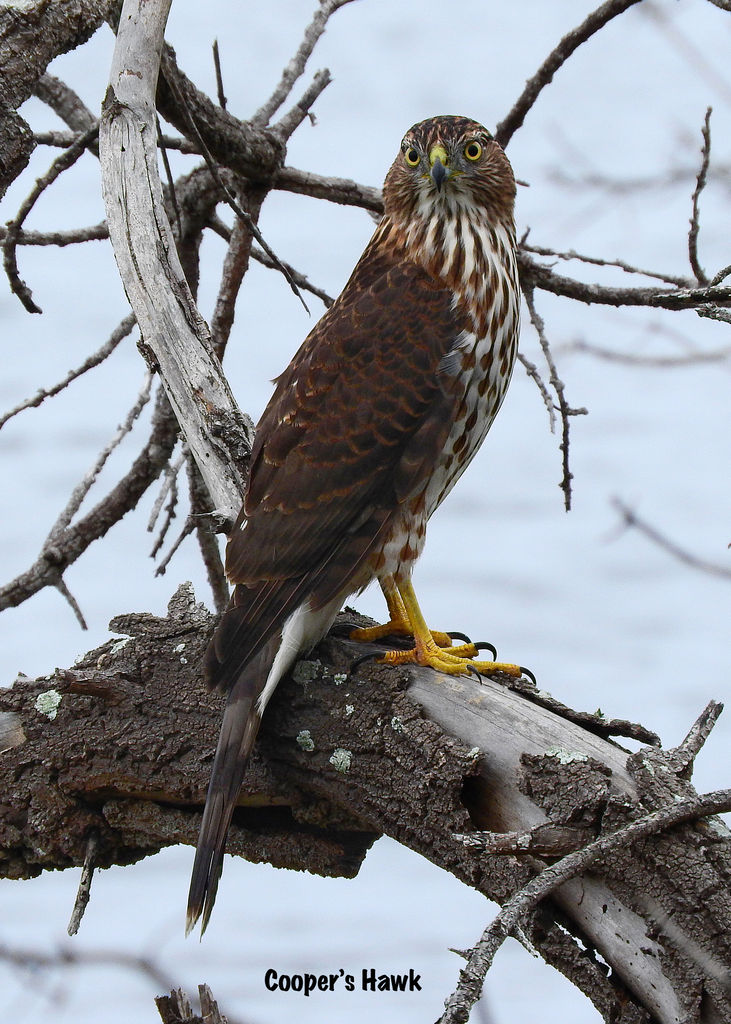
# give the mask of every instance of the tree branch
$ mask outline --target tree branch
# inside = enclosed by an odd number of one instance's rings
[[[552,80],[555,74],[576,50],[581,45],[600,30],[611,20],[624,12],[641,0],[608,0],[594,11],[576,28],[566,34],[542,64],[538,70],[527,82],[521,95],[505,118],[498,125],[494,136],[504,149],[514,134],[522,125],[527,114],[534,104],[539,94]]]
[[[538,825],[581,826],[589,838],[621,829],[633,819],[691,795],[668,753],[644,750],[635,756],[494,681],[445,676],[423,669],[396,670],[372,664],[350,667],[363,648],[331,636],[283,682],[273,699],[239,801],[229,842],[229,852],[324,874],[353,875],[377,833],[385,832],[503,904],[542,869],[534,848],[514,856],[479,855],[451,837],[477,829],[500,833],[529,831]],[[90,832],[98,835],[96,864],[128,863],[171,843],[195,843],[223,699],[199,690],[200,663],[213,624],[186,586],[174,596],[167,619],[146,615],[118,616],[111,628],[127,638],[110,641],[74,665],[40,681],[22,679],[0,695],[0,720],[12,716],[14,743],[0,757],[0,785],[6,797],[0,810],[0,872],[22,878],[48,868],[84,863]],[[613,981],[584,958],[581,981],[568,974],[598,1003],[642,1009],[676,1006],[697,1008],[686,1020],[711,1024],[713,1011],[731,1014],[731,998],[720,984],[712,965],[731,960],[731,906],[726,885],[731,873],[731,838],[721,825],[684,827],[592,864],[580,883],[566,882],[541,909],[541,925],[526,923],[532,944],[552,963],[568,927],[615,968]],[[652,935],[653,921],[664,912],[673,914],[673,937]],[[708,952],[708,971],[686,953],[692,942]],[[676,902],[679,865],[683,864],[683,905]],[[341,631],[349,632],[353,617],[341,619]]]
[[[164,206],[157,166],[154,98],[168,4],[146,5],[133,1],[125,3],[117,37],[108,93],[104,101],[100,137],[103,189],[110,235],[123,282],[145,341],[160,366],[164,386],[216,508],[231,521],[241,505],[245,464],[251,449],[253,427],[241,415],[211,347],[209,330],[198,312],[180,264]]]

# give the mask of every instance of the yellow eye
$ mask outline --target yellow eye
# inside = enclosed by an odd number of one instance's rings
[[[482,147],[477,141],[472,141],[465,146],[464,154],[468,160],[475,161],[479,159],[482,153]]]
[[[405,152],[404,155],[406,161],[409,166],[414,167],[418,165],[420,161],[420,156],[417,150],[410,146]]]

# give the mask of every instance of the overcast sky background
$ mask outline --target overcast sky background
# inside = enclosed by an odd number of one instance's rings
[[[725,699],[729,688],[729,582],[685,567],[635,533],[622,532],[610,500],[616,496],[696,556],[729,567],[730,359],[672,368],[629,366],[576,351],[584,343],[635,356],[658,357],[729,348],[729,328],[695,315],[592,308],[537,294],[571,405],[588,407],[589,415],[571,422],[575,510],[563,511],[558,444],[536,388],[519,366],[502,411],[477,459],[432,523],[415,581],[429,622],[495,641],[502,657],[531,666],[541,686],[571,706],[644,721],[670,745],[679,741],[709,698]],[[228,861],[215,913],[203,944],[181,937],[192,849],[175,848],[131,868],[100,872],[78,938],[65,939],[79,872],[67,871],[28,882],[0,882],[0,942],[46,950],[115,950],[153,955],[172,983],[194,993],[199,982],[209,982],[225,1013],[252,1024],[381,1019],[420,1024],[436,1019],[461,964],[448,947],[469,948],[496,911],[482,897],[389,840],[380,841],[355,881],[329,880]],[[687,274],[687,228],[705,110],[713,105],[711,173],[702,201],[700,257],[711,276],[728,262],[731,75],[728,70],[731,17],[707,2],[645,0],[580,49],[541,97],[507,150],[519,179],[517,226],[537,244],[625,261],[669,273]],[[407,127],[435,113],[465,113],[494,128],[553,45],[595,6],[585,0],[433,3],[362,0],[336,13],[308,71],[327,66],[335,79],[316,105],[317,125],[303,124],[288,147],[290,165],[379,186]],[[131,337],[103,367],[42,407],[16,417],[1,431],[0,562],[3,583],[31,564],[66,497],[133,403],[145,369]],[[0,617],[0,681],[48,672],[105,640],[110,616],[129,610],[163,611],[177,584],[190,578],[200,598],[210,601],[194,542],[187,541],[163,578],[154,578],[145,526],[155,494],[65,575],[91,627],[83,635],[59,594],[50,590]],[[72,250],[20,249],[20,270],[45,314],[31,318],[4,286],[0,295],[5,360],[0,382],[0,411],[57,380],[103,342],[128,309],[107,242]],[[210,45],[218,37],[229,109],[245,118],[269,95],[311,16],[312,1],[174,3],[167,34],[185,72],[215,95]],[[29,973],[0,966],[7,1015],[24,1024],[154,1021],[156,985],[132,972],[95,968]],[[312,324],[279,275],[252,268],[240,300],[226,367],[239,402],[256,420],[271,393],[270,379],[282,370]],[[260,227],[276,252],[334,295],[341,288],[374,227],[366,213],[278,193],[267,200]],[[476,1021],[503,1024],[535,1019],[590,1024],[600,1016],[565,980],[510,939],[496,959]],[[358,973],[368,966],[387,972],[416,970],[424,991],[411,995],[274,995],[263,988],[264,970]],[[103,218],[97,161],[88,154],[41,199],[26,227],[45,229],[93,224]],[[105,88],[114,37],[103,28],[87,46],[51,65],[97,111]],[[727,712],[698,761],[695,782],[700,791],[727,786],[731,717]],[[41,148],[1,206],[6,221],[57,153]],[[223,243],[207,240],[199,308],[211,317]],[[101,488],[126,469],[145,437],[145,421],[104,472]],[[588,280],[630,283],[622,271],[569,264],[559,268]],[[34,99],[23,110],[37,130],[62,125]],[[358,602],[363,611],[382,618],[382,598],[374,587]],[[520,347],[540,365],[538,340],[526,321]],[[589,183],[598,177],[649,186],[609,189]]]

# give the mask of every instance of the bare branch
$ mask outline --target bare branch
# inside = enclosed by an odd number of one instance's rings
[[[63,231],[40,232],[36,231],[21,231],[16,238],[16,245],[43,246],[55,246],[62,247],[73,244],[96,240],[105,240],[109,238],[106,220],[98,224],[83,228],[71,229]],[[0,242],[4,241],[7,235],[6,227],[0,227]]]
[[[555,74],[581,44],[585,42],[611,20],[641,0],[607,0],[603,4],[589,15],[578,27],[566,34],[537,71],[527,82],[522,94],[504,119],[498,125],[494,136],[504,149],[514,134],[522,125],[528,112],[534,104],[539,94],[552,80]]]
[[[224,92],[223,81],[218,40],[214,38],[212,50],[217,89],[217,95],[219,106],[225,110],[227,106],[227,99]]]
[[[724,708],[722,703],[715,701],[710,701],[691,728],[682,742],[671,752],[680,762],[681,771],[689,772],[698,754],[704,745]]]
[[[273,188],[323,199],[343,205],[349,205],[361,207],[380,217],[383,212],[383,203],[380,189],[362,185],[351,180],[334,177],[328,177],[290,167],[284,167],[274,174],[272,182]]]
[[[148,978],[157,988],[169,989],[173,986],[171,980],[154,961],[146,957],[132,955],[122,951],[117,952],[86,949],[78,952],[67,946],[60,948],[54,953],[44,953],[37,950],[19,947],[12,947],[0,942],[0,960],[13,965],[23,970],[47,971],[64,967],[104,966],[119,967],[139,973]]]
[[[90,891],[96,865],[96,858],[99,841],[98,831],[92,830],[88,839],[86,853],[76,898],[74,906],[67,930],[69,937],[77,934],[82,919],[90,899]]]
[[[519,361],[523,366],[530,379],[532,379],[538,388],[547,410],[549,418],[549,425],[551,433],[555,433],[556,419],[554,402],[535,364],[526,357],[523,353],[519,352],[517,357]]]
[[[68,588],[62,576],[58,576],[58,578],[52,583],[55,588],[67,602],[71,609],[81,629],[86,631],[88,628],[85,618],[77,601]]]
[[[94,464],[75,488],[67,504],[48,535],[43,547],[52,548],[62,542],[63,535],[112,453],[132,429],[142,410],[149,400],[152,383],[152,374],[148,372],[137,399],[125,419],[112,438],[99,454]]]
[[[682,548],[665,536],[652,526],[640,518],[625,504],[618,499],[614,499],[611,504],[622,516],[624,526],[630,528],[636,528],[655,544],[671,554],[681,562],[697,570],[725,579],[731,579],[731,569],[697,557]]]
[[[55,586],[66,568],[78,559],[94,541],[105,535],[111,527],[136,505],[140,498],[159,475],[167,463],[178,437],[178,425],[163,392],[159,392],[150,438],[128,472],[90,512],[65,530],[59,544],[52,547],[44,545],[38,558],[32,566],[0,589],[0,610],[18,605],[47,586]]]
[[[246,222],[237,217],[229,236],[229,244],[224,261],[220,286],[211,323],[211,336],[214,352],[222,360],[234,320],[236,302],[243,279],[249,266],[252,243],[252,232]],[[256,197],[249,197],[248,214],[253,223],[258,219],[263,194]],[[272,266],[278,265],[267,255]],[[288,276],[293,279],[290,271]]]
[[[168,566],[184,541],[188,537],[193,533],[195,526],[192,516],[189,515],[186,520],[178,536],[167,553],[158,565],[155,571],[155,576],[158,577],[165,575]]]
[[[97,123],[97,119],[73,89],[60,79],[46,72],[36,82],[33,89],[34,95],[51,108],[61,120],[65,122],[71,130],[79,135],[90,130]],[[89,147],[98,157],[98,145],[95,140]]]
[[[567,403],[565,397],[565,386],[558,374],[548,340],[545,331],[545,325],[536,308],[534,299],[533,288],[523,283],[523,292],[529,311],[531,322],[538,336],[550,373],[549,383],[553,387],[557,397],[562,425],[562,439],[559,447],[562,454],[563,475],[560,485],[563,492],[566,511],[570,510],[572,493],[571,486],[572,474],[570,470],[569,459],[569,437],[570,433],[569,420],[571,416],[586,414],[587,410],[582,408],[573,409]]]
[[[555,273],[548,267],[531,259],[526,252],[519,250],[518,259],[522,280],[540,289],[589,304],[619,306],[640,306],[673,310],[695,309],[704,304],[722,305],[731,303],[731,287],[721,285],[693,288],[679,288],[672,291],[654,288],[623,288],[584,283]]]
[[[287,280],[293,292],[297,296],[308,313],[308,308],[298,289],[296,284],[288,274],[286,269],[264,238],[252,217],[241,206],[221,176],[211,153],[200,131],[184,91],[180,89],[175,75],[169,75],[168,84],[177,102],[179,109],[184,112],[187,122],[187,126],[200,147],[203,157],[214,180],[220,189],[225,200],[239,219],[243,220],[247,227]]]
[[[89,370],[103,362],[116,348],[122,340],[130,334],[136,323],[134,315],[130,314],[115,329],[106,343],[75,369],[70,371],[64,378],[55,385],[47,389],[41,389],[31,398],[27,399],[0,417],[0,430],[13,417],[26,409],[39,406],[46,398],[55,396],[63,390],[71,383]]]
[[[96,138],[99,126],[95,124],[86,131],[63,153],[57,157],[46,174],[37,180],[33,189],[21,206],[15,218],[9,222],[3,246],[4,254],[4,267],[10,283],[11,289],[19,298],[29,312],[40,314],[41,310],[33,300],[31,291],[21,278],[18,271],[16,253],[17,238],[23,223],[43,191],[51,185],[61,173],[71,167],[82,154],[91,140]]]
[[[699,261],[698,254],[699,214],[699,200],[706,183],[710,159],[711,140],[710,131],[710,119],[713,108],[709,107],[706,112],[702,133],[703,139],[702,158],[692,198],[692,213],[688,238],[688,247],[690,264],[697,281],[700,285],[705,286],[709,284],[709,280]]]
[[[721,322],[731,323],[731,311],[712,304],[700,306],[696,311],[699,316]]]
[[[233,518],[241,504],[245,466],[251,447],[252,427],[240,413],[211,346],[209,331],[196,307],[179,260],[165,210],[158,170],[153,126],[155,122],[154,90],[157,79],[167,5],[146,5],[126,2],[117,37],[108,91],[103,110],[100,138],[103,191],[112,241],[120,273],[145,341],[159,363],[166,391],[215,504],[229,518]]]
[[[601,837],[580,850],[570,854],[544,870],[504,904],[501,910],[474,948],[467,965],[461,972],[458,986],[446,1002],[444,1013],[437,1024],[466,1024],[472,1007],[480,997],[485,977],[500,946],[515,929],[522,917],[565,882],[585,872],[594,864],[621,848],[682,823],[731,810],[731,790],[720,790],[681,801],[647,815],[617,831]],[[725,986],[731,993],[731,980],[726,970]]]
[[[707,351],[690,352],[679,355],[643,355],[633,352],[620,352],[579,339],[565,346],[564,351],[585,353],[608,361],[637,366],[645,366],[659,368],[677,368],[706,363],[726,362],[731,357],[731,347]],[[722,316],[712,318],[731,321],[731,312],[724,310],[719,310]],[[709,315],[701,308],[697,310],[699,315]]]
[[[303,73],[307,63],[317,43],[324,32],[328,21],[334,12],[347,4],[351,0],[321,0],[310,24],[305,31],[303,40],[294,56],[287,65],[277,86],[269,99],[255,113],[251,119],[252,124],[267,125],[276,111],[281,107],[291,93],[294,84]]]
[[[310,111],[314,103],[327,86],[331,83],[332,79],[329,70],[323,69],[315,74],[313,82],[300,99],[273,127],[283,138],[288,139],[307,116],[314,118]]]
[[[530,244],[524,239],[521,243],[523,250],[543,256],[552,257],[563,260],[575,260],[592,265],[616,267],[627,273],[653,278],[683,288],[693,287],[693,282],[688,278],[678,276],[668,275],[661,272],[652,271],[636,267],[620,259],[610,260],[597,257],[593,257],[578,253],[573,250],[563,252]],[[713,283],[719,284],[722,278]]]

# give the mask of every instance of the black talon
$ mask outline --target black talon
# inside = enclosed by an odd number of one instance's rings
[[[350,666],[350,671],[353,672],[357,670],[361,665],[370,660],[383,656],[388,652],[388,648],[379,648],[359,657],[352,662]]]
[[[450,637],[453,640],[459,640],[466,644],[470,644],[472,642],[470,638],[465,634],[461,632],[455,631],[448,631],[446,635]]]
[[[493,660],[497,661],[497,649],[492,643],[488,642],[478,642],[473,644],[477,651],[488,651],[492,654]]]
[[[522,675],[526,677],[537,687],[537,680],[532,671],[522,666],[518,666],[520,669]]]
[[[474,674],[481,683],[482,680],[482,676],[479,670],[472,664],[468,662],[466,666],[468,674]]]

